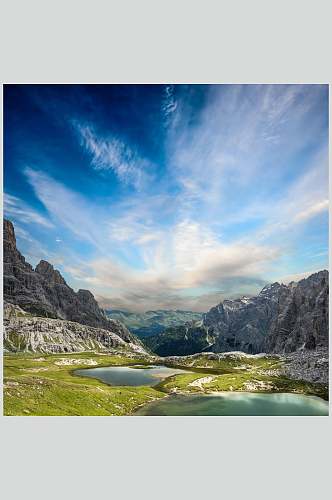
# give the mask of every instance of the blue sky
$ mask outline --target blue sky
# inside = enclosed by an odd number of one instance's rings
[[[328,266],[328,85],[174,85],[6,85],[4,91],[4,166],[5,214],[15,225],[19,249],[33,266],[41,259],[49,260],[64,276],[71,287],[90,289],[104,307],[143,311],[158,308],[172,308],[205,311],[225,298],[257,293],[267,282],[296,280]]]

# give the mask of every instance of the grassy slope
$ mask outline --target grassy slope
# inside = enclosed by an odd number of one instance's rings
[[[248,358],[241,360],[230,359],[214,360],[210,360],[203,356],[193,359],[181,359],[181,365],[195,369],[196,373],[181,374],[169,378],[157,385],[158,389],[169,392],[196,393],[208,393],[222,391],[278,392],[291,392],[305,394],[315,395],[327,400],[328,398],[328,386],[323,384],[316,384],[303,381],[292,380],[282,376],[275,376],[274,371],[280,368],[282,364],[278,358],[268,357],[252,358]],[[210,372],[212,380],[206,383],[201,384],[201,387],[190,385],[196,380],[207,377]]]
[[[4,415],[127,415],[133,413],[137,407],[155,399],[163,397],[174,390],[185,393],[204,393],[233,390],[244,391],[292,392],[312,394],[328,399],[328,386],[291,380],[276,376],[270,371],[281,367],[278,358],[250,358],[243,360],[226,359],[220,360],[210,360],[203,356],[194,358],[183,358],[177,361],[183,367],[195,371],[169,377],[153,388],[147,387],[113,387],[91,378],[78,377],[71,375],[74,369],[87,367],[83,360],[94,360],[100,366],[146,364],[148,359],[132,358],[125,355],[104,355],[96,353],[85,353],[49,355],[38,354],[32,355],[22,353],[4,356]],[[62,359],[78,359],[83,361],[76,365],[56,365]],[[189,385],[194,381],[208,376],[213,378],[200,386]]]
[[[54,363],[63,358],[94,360],[99,366],[120,365],[126,365],[146,362],[137,358],[128,358],[124,356],[108,356],[89,353],[70,354],[66,355],[31,355],[21,354],[4,356],[4,415],[129,415],[140,405],[155,399],[166,396],[165,394],[149,387],[112,387],[94,379],[73,376],[71,372],[75,369],[88,367],[84,364],[59,366]]]

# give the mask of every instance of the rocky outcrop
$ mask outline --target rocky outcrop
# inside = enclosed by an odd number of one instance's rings
[[[279,371],[278,375],[284,375],[289,378],[300,380],[304,380],[310,382],[328,384],[329,380],[329,353],[327,348],[318,347],[314,350],[302,349],[285,355],[281,355],[280,358],[284,363],[283,367]]]
[[[10,221],[4,219],[3,232],[4,264],[4,300],[10,303],[18,305],[24,310],[36,316],[73,321],[96,328],[113,331],[118,322],[108,319],[98,305],[91,292],[87,290],[80,290],[76,293],[66,282],[59,272],[47,261],[41,260],[34,270],[17,249],[14,227]],[[141,346],[140,341],[123,326],[119,334],[124,341],[134,343]]]
[[[255,297],[244,297],[234,300],[225,300],[205,314],[200,324],[185,325],[172,329],[167,329],[162,333],[145,340],[146,344],[155,352],[160,355],[180,355],[203,351],[222,352],[240,351],[251,354],[264,353],[287,353],[299,350],[313,350],[328,347],[328,271],[324,270],[314,274],[298,283],[293,282],[288,285],[274,283],[263,288],[261,292]]]
[[[145,354],[144,349],[139,345],[123,340],[123,336],[125,327],[121,323],[114,321],[112,331],[99,328],[95,328],[87,326],[74,322],[64,320],[33,316],[19,307],[9,303],[4,303],[4,339],[3,343],[5,351],[16,352],[21,351],[51,353],[95,351],[109,351],[116,348],[126,352],[130,351],[138,353]]]
[[[232,301],[226,300],[211,310],[204,316],[203,323],[211,328],[216,338],[215,345],[210,349],[216,352],[232,351],[237,350],[253,354],[261,352],[276,353],[284,353],[291,352],[301,349],[315,349],[319,347],[328,347],[328,271],[324,270],[314,274],[296,283],[292,282],[288,285],[274,283],[263,288],[258,296],[249,298],[245,297]]]
[[[288,294],[288,287],[278,283],[264,287],[257,297],[244,297],[234,300],[225,300],[205,314],[203,319],[204,325],[210,328],[216,338],[216,342],[212,349],[216,352],[241,351],[254,354],[262,351],[266,336],[272,320],[275,316],[278,309],[278,302],[280,297]]]
[[[281,294],[279,298],[277,311],[273,318],[264,344],[265,348],[268,352],[291,352],[300,348],[312,350],[318,348],[323,348],[328,346],[328,310],[329,292],[328,271],[322,271],[312,275],[309,277],[298,282],[297,284],[293,283],[289,285],[287,294]]]

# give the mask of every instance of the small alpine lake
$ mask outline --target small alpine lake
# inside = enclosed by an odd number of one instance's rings
[[[162,380],[175,374],[186,373],[186,371],[181,369],[171,368],[161,365],[160,366],[150,365],[146,366],[142,365],[135,365],[131,366],[113,366],[74,370],[74,374],[80,376],[95,378],[107,384],[115,386],[148,386],[152,387],[156,385]]]
[[[324,416],[328,416],[328,402],[318,397],[287,393],[265,393],[228,392],[217,394],[188,395],[178,394],[172,395],[164,399],[149,403],[140,408],[136,411],[135,415],[159,416]]]

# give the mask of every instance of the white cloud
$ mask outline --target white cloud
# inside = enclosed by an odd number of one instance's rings
[[[81,124],[76,121],[72,121],[74,128],[78,135],[81,144],[91,157],[91,163],[95,170],[104,171],[112,170],[121,181],[127,184],[133,185],[136,189],[140,189],[146,185],[151,176],[152,170],[152,166],[149,161],[140,157],[139,154],[118,138],[114,137],[106,137],[98,136],[93,127],[85,124]]]
[[[5,193],[4,200],[4,207],[5,215],[12,219],[20,222],[37,224],[45,227],[50,228],[54,227],[51,221],[33,209],[27,204],[19,198],[15,196],[11,195]]]
[[[181,113],[176,127],[169,133],[168,150],[170,174],[177,182],[182,192],[182,203],[181,210],[186,214],[196,211],[198,215],[204,214],[209,221],[217,213],[220,218],[246,217],[253,203],[257,208],[260,202],[266,208],[272,199],[282,195],[282,187],[283,177],[287,175],[293,167],[289,160],[303,149],[304,145],[308,146],[321,128],[322,114],[318,113],[318,118],[312,116],[312,111],[315,107],[321,94],[319,86],[315,87],[296,85],[273,85],[249,86],[233,85],[212,87],[209,96],[194,125],[189,126],[187,113]],[[237,203],[233,203],[235,195]]]
[[[165,118],[166,124],[168,124],[172,115],[174,114],[177,109],[178,104],[175,98],[175,90],[174,85],[166,85],[164,89],[164,94],[161,107]]]
[[[304,210],[295,215],[294,222],[302,222],[306,220],[319,214],[324,211],[327,211],[329,207],[329,202],[328,200],[325,200],[315,203]]]
[[[135,269],[110,257],[97,259],[88,263],[74,274],[83,282],[90,285],[94,293],[114,303],[137,310],[145,310],[151,307],[158,308],[175,307],[194,308],[202,311],[204,295],[204,306],[212,306],[217,294],[219,298],[229,296],[230,290],[234,293],[232,282],[238,282],[237,292],[244,284],[246,293],[253,288],[253,283],[262,282],[257,276],[261,275],[270,263],[279,256],[275,249],[251,244],[221,244],[210,231],[191,221],[183,221],[170,230],[165,231],[156,244],[149,247],[149,252],[145,256],[145,268]],[[225,286],[225,293],[211,291]]]
[[[92,206],[85,198],[64,186],[43,172],[29,168],[25,168],[25,174],[29,182],[32,186],[36,195],[48,211],[53,219],[63,224],[63,226],[71,230],[73,234],[80,238],[89,242],[97,247],[102,248],[100,233],[97,222],[98,218],[98,212],[97,208]]]

